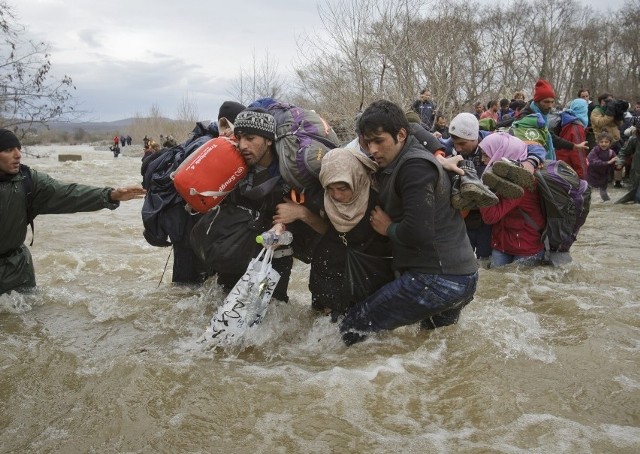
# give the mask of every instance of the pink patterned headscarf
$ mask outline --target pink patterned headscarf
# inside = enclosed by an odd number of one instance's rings
[[[496,132],[485,137],[479,144],[479,146],[482,150],[490,159],[487,166],[489,167],[495,162],[504,158],[517,161],[522,161],[526,159],[527,155],[527,144],[518,138],[507,133],[500,133]]]

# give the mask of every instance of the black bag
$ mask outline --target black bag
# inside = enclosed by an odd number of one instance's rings
[[[195,255],[205,264],[207,272],[244,273],[251,259],[259,253],[261,246],[256,242],[256,238],[263,230],[258,213],[250,209],[229,203],[220,205],[207,213],[196,223],[191,232],[190,243]]]
[[[347,247],[346,259],[343,286],[344,298],[349,301],[356,303],[362,301],[383,286],[394,279],[394,275],[392,267],[392,257],[376,256],[370,255],[359,251],[351,247]]]
[[[207,127],[198,122],[189,137],[183,144],[169,148],[165,148],[144,158],[141,167],[141,174],[143,178],[142,186],[147,190],[142,206],[141,213],[144,229],[143,236],[151,246],[163,247],[185,241],[186,230],[184,226],[189,223],[189,214],[185,209],[185,202],[177,192],[170,176],[191,153],[212,138],[218,136],[217,125],[212,124]]]

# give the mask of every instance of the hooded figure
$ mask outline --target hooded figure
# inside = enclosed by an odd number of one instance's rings
[[[569,142],[576,144],[586,141],[586,128],[588,124],[588,104],[586,100],[582,98],[575,98],[570,104],[567,110],[561,113],[561,119],[558,133],[559,137]],[[587,174],[588,162],[585,152],[581,149],[565,148],[558,148],[556,151],[556,159],[563,161],[570,165],[576,172],[581,179],[585,179]]]
[[[369,214],[377,202],[377,195],[372,178],[378,167],[376,163],[359,150],[352,148],[339,148],[329,151],[323,158],[319,177],[324,190],[324,210],[331,223],[328,230],[314,250],[309,281],[309,288],[312,294],[312,308],[331,315],[333,321],[353,305],[392,279],[390,256],[391,252],[389,240],[375,232],[371,224]],[[358,263],[358,269],[366,272],[366,277],[351,274],[354,262]]]
[[[494,134],[487,136],[479,145],[484,153],[490,158],[486,164],[488,168],[495,162],[504,158],[514,161],[524,161],[527,157],[527,144],[518,138],[507,133],[494,133]]]
[[[369,194],[372,187],[371,175],[377,171],[377,164],[358,150],[351,148],[330,150],[322,160],[322,165],[319,177],[321,184],[325,189],[324,202],[325,211],[331,222],[338,232],[347,232],[360,222],[366,213],[369,200]],[[333,198],[327,188],[331,183],[347,183],[353,193],[352,198],[346,202],[342,202]]]

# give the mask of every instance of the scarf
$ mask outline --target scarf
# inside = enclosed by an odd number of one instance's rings
[[[339,148],[329,151],[322,159],[321,168],[319,178],[322,185],[325,190],[324,197],[324,209],[329,219],[337,231],[343,233],[349,231],[361,221],[367,212],[369,197],[369,192],[372,182],[372,175],[377,171],[378,165],[357,149],[350,148]],[[339,202],[330,197],[327,185],[339,182],[346,183],[354,193],[351,201],[344,203]]]
[[[536,103],[532,102],[530,106],[533,111],[539,114],[543,119],[545,124],[544,127],[546,131],[547,137],[547,147],[546,145],[547,152],[546,159],[550,160],[554,160],[556,159],[554,147],[551,134],[548,129],[547,115],[543,114],[542,113]]]
[[[516,161],[524,161],[527,157],[527,144],[518,138],[507,133],[496,132],[488,136],[480,142],[479,146],[482,150],[490,159],[487,168],[495,162],[504,158]]]
[[[586,100],[581,98],[577,98],[572,101],[569,106],[568,112],[576,117],[581,123],[586,128],[588,124],[588,104]]]

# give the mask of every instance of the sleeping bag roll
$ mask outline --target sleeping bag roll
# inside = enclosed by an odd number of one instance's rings
[[[204,213],[217,206],[224,198],[246,175],[248,170],[245,162],[237,148],[236,142],[226,137],[217,137],[206,142],[190,155],[171,175],[175,188],[185,201],[191,210]]]

